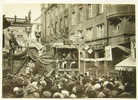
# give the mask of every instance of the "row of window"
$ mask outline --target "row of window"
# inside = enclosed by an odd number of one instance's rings
[[[81,22],[85,19],[85,13],[84,12],[86,12],[86,11],[84,11],[84,7],[83,6],[79,7],[79,15],[77,15],[77,9],[73,8],[73,11],[72,11],[72,25],[76,25],[78,20]],[[104,12],[104,7],[103,4],[100,4],[97,6],[90,4],[88,5],[88,18],[91,18],[94,17],[95,15],[94,13],[101,14]],[[97,11],[95,11],[95,7]],[[79,17],[78,17],[79,16]],[[78,19],[79,18],[79,19]]]
[[[86,29],[86,33],[84,34],[86,34],[86,38],[88,41],[93,40],[97,38],[98,39],[99,38],[103,38],[104,36],[104,24],[102,23],[103,24],[98,24],[96,27],[96,32],[94,32],[94,28],[92,27]]]
[[[50,32],[48,32],[49,34],[53,31],[54,28],[56,32],[57,31],[61,32],[58,30],[63,29],[66,27],[68,27],[68,15],[65,15],[64,18],[60,18],[60,19],[55,16],[58,16],[58,14],[56,14],[58,11],[57,7],[56,9],[51,11],[54,13],[50,14],[49,12],[47,15],[47,19],[46,17],[47,21],[47,27],[48,29],[46,30]],[[79,9],[77,7],[73,7],[71,19],[71,24],[73,25],[77,25],[79,19],[80,22],[82,22],[86,16],[85,14],[86,14],[84,10],[87,10],[83,8],[86,6],[80,6]],[[97,6],[90,4],[92,5],[85,5],[89,8],[88,9],[89,18],[94,16],[92,15],[96,6],[98,9],[97,8],[98,13],[103,13],[103,6],[102,4],[98,5],[95,5]],[[97,32],[103,34],[104,32],[104,30],[103,25],[99,25],[98,27],[97,25]],[[55,18],[59,19],[53,23],[55,19]],[[52,27],[53,29],[51,29],[51,25],[52,23]],[[79,14],[78,12],[77,10],[79,10]],[[99,35],[96,37],[100,37]],[[52,14],[54,14],[55,12],[55,15]]]
[[[90,4],[88,6],[89,11],[88,15],[89,13],[89,17],[93,17],[93,15],[94,11],[95,11],[93,6],[95,6]],[[103,4],[99,4],[97,7],[98,12],[97,10],[98,14],[100,14],[104,12],[104,8]]]

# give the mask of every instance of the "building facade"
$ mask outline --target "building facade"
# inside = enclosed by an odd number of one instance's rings
[[[20,44],[25,46],[26,41],[28,37],[27,29],[32,27],[31,20],[31,18],[27,17],[23,18],[19,18],[15,15],[14,17],[6,17],[4,14],[3,19],[3,48],[5,48],[9,49],[10,45],[9,47],[9,40],[11,37],[11,35],[15,35],[14,36],[19,43]]]
[[[105,55],[105,46],[111,46],[112,51],[111,56],[112,54],[112,61],[99,61],[87,63],[84,65],[86,66],[85,71],[88,71],[89,67],[95,67],[95,66],[100,70],[108,71],[115,64],[119,62],[120,60],[125,58],[126,56],[130,55],[130,45],[132,41],[135,41],[135,5],[121,4],[42,4],[41,7],[41,29],[42,33],[41,37],[42,43],[61,42],[62,42],[67,39],[81,44],[82,41],[83,47],[85,43],[88,46],[85,51],[85,58],[103,58]]]

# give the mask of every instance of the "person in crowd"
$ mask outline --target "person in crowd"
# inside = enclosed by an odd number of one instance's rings
[[[10,80],[12,77],[12,82],[10,82],[10,83],[12,87],[9,87],[12,89],[14,97],[21,98],[66,98],[127,98],[125,97],[133,98],[135,97],[135,93],[133,91],[135,86],[133,83],[129,82],[128,82],[124,84],[122,81],[107,74],[102,75],[97,77],[93,74],[94,75],[84,73],[66,72],[62,73],[57,71],[55,71],[49,75],[48,76],[46,72],[44,75],[40,75],[40,73],[35,74],[31,74],[34,72],[27,70],[31,70],[32,66],[34,66],[33,64],[29,64],[26,68],[27,71],[24,71],[27,73],[17,73],[19,74],[12,76],[13,75],[8,76],[11,77]],[[33,61],[29,62],[32,63],[33,63]]]

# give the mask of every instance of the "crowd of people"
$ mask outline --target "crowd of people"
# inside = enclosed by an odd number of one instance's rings
[[[29,62],[27,67],[24,68],[24,71],[19,72],[17,75],[8,74],[7,77],[7,79],[5,80],[8,85],[3,86],[3,92],[4,94],[4,90],[8,96],[8,93],[6,92],[10,92],[10,96],[8,97],[19,98],[135,98],[136,96],[136,83],[129,82],[123,82],[117,77],[113,77],[109,74],[106,73],[100,76],[95,75],[97,74],[90,75],[92,74],[73,72],[59,72],[55,70],[53,70],[50,72],[46,72],[46,70],[43,74],[41,73],[35,73],[34,75],[33,71],[35,68],[36,67],[34,63],[33,62]]]

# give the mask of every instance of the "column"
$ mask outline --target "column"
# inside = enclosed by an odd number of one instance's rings
[[[111,62],[109,61],[104,61],[104,71],[105,73],[110,71],[112,69],[111,64]]]
[[[96,72],[96,76],[98,76],[99,72],[99,68],[100,68],[98,60],[96,63],[95,61],[95,66],[97,67]],[[99,54],[96,50],[94,57],[95,55],[95,59],[98,58],[99,58]]]
[[[80,71],[80,47],[79,45],[78,52],[78,63],[79,73]]]
[[[94,57],[96,58],[94,59],[99,58],[99,54],[96,50]],[[95,62],[95,66],[98,67],[99,66],[99,62]]]

